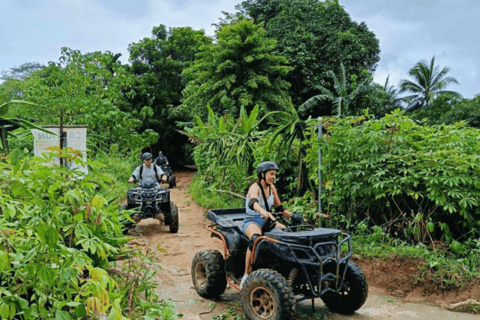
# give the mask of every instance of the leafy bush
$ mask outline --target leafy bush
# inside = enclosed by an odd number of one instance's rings
[[[136,268],[136,274],[141,275],[143,280],[126,285],[125,277],[113,279],[109,274],[112,261],[121,256],[128,256],[128,250],[123,246],[131,239],[123,237],[121,225],[128,217],[118,212],[118,192],[111,193],[108,187],[111,181],[108,176],[97,172],[100,163],[93,161],[90,168],[93,173],[83,177],[81,172],[51,164],[56,156],[64,156],[68,161],[81,162],[79,153],[70,149],[61,153],[57,148],[55,153],[47,154],[43,157],[25,158],[23,151],[15,150],[7,157],[6,162],[0,162],[0,182],[2,189],[0,196],[0,303],[1,317],[5,319],[76,319],[108,313],[110,319],[128,319],[122,315],[125,311],[132,315],[163,310],[154,294],[145,294],[152,291],[148,278],[152,274],[145,266]],[[134,301],[140,301],[133,311],[129,303],[134,292]],[[104,196],[97,193],[98,188],[103,189]],[[137,254],[140,261],[144,255]]]
[[[321,141],[322,155],[323,190],[322,199],[326,206],[326,210],[334,215],[333,224],[353,228],[358,221],[366,220],[387,230],[395,236],[422,242],[443,238],[449,243],[452,250],[458,252],[467,249],[457,241],[479,237],[480,215],[480,138],[478,129],[468,128],[463,124],[432,126],[423,125],[410,119],[399,110],[378,120],[366,116],[344,119],[327,119],[325,125],[327,133]],[[316,126],[309,127],[310,139],[307,160],[310,178],[318,183],[318,173],[317,162],[318,143]]]

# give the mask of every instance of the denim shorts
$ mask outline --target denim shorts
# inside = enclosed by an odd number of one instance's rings
[[[266,221],[263,217],[263,215],[258,215],[248,214],[245,219],[242,226],[242,231],[246,236],[246,231],[249,225],[254,224],[261,228],[262,229],[266,222]]]

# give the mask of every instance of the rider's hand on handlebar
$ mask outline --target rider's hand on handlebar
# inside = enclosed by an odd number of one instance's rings
[[[265,210],[264,209],[262,213],[264,216],[265,220],[271,219],[272,221],[276,221],[276,218],[272,215],[273,214]]]

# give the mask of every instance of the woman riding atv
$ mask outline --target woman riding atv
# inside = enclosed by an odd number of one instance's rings
[[[271,161],[267,161],[259,164],[257,168],[257,174],[258,180],[254,182],[249,186],[246,201],[246,211],[247,215],[243,223],[242,230],[250,241],[250,245],[247,249],[245,271],[241,281],[240,286],[244,286],[243,285],[248,276],[248,261],[250,261],[253,244],[258,237],[262,236],[263,231],[269,231],[274,228],[286,228],[286,226],[276,221],[270,210],[273,206],[276,212],[282,213],[287,218],[291,218],[293,223],[303,223],[303,218],[298,214],[293,214],[282,206],[275,186],[273,185],[276,180],[278,169],[277,164]],[[265,230],[266,226],[270,230]]]

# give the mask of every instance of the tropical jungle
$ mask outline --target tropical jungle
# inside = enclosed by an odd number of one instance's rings
[[[84,53],[74,48],[63,47],[57,60],[48,63],[28,62],[0,73],[0,121],[1,137],[0,176],[0,315],[1,319],[98,319],[103,315],[108,319],[175,319],[179,317],[170,301],[159,299],[153,279],[159,270],[149,268],[156,256],[135,249],[121,229],[131,218],[119,209],[129,187],[127,181],[143,152],[167,154],[174,170],[194,165],[197,171],[189,191],[197,203],[208,209],[244,206],[240,197],[255,178],[255,167],[264,160],[275,161],[281,167],[276,185],[287,209],[301,215],[315,226],[336,228],[352,234],[354,250],[361,258],[404,257],[421,261],[414,275],[415,281],[435,283],[441,290],[458,290],[480,282],[480,94],[469,100],[453,90],[458,82],[447,66],[437,65],[434,55],[414,62],[399,85],[373,83],[373,74],[380,59],[380,42],[366,24],[353,21],[339,1],[289,0],[249,0],[239,3],[235,11],[218,19],[214,38],[190,27],[153,26],[150,34],[128,46],[129,63],[120,63],[120,54],[108,51]],[[52,148],[41,156],[34,156],[32,129],[47,130],[44,125],[61,125],[87,125],[87,163],[80,151],[69,148]],[[54,158],[88,166],[88,174],[55,163]]]

